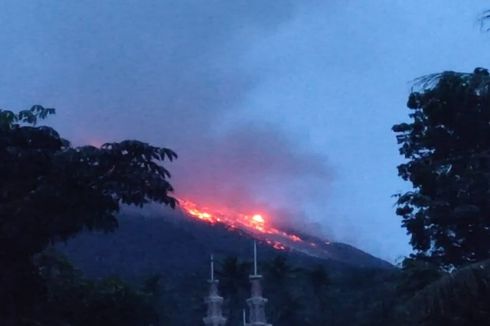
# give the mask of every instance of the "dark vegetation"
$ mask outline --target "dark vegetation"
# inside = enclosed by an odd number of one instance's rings
[[[122,204],[141,206],[153,201],[174,207],[176,202],[170,195],[169,173],[160,163],[177,157],[172,151],[136,141],[106,144],[99,148],[88,146],[74,148],[51,128],[36,124],[55,111],[35,105],[29,110],[16,113],[0,109],[0,325],[196,325],[204,313],[202,298],[206,292],[206,261],[212,241],[184,232],[164,235],[175,242],[175,246],[160,246],[161,262],[145,253],[151,249],[130,241],[127,232],[120,238],[98,234],[99,240],[90,240],[91,248],[99,253],[87,261],[83,241],[87,231],[114,231],[118,225],[117,214]],[[277,325],[489,325],[490,316],[490,77],[488,71],[479,68],[470,74],[448,72],[424,78],[408,99],[411,122],[394,125],[401,153],[408,160],[399,166],[399,175],[413,185],[413,191],[398,195],[397,212],[411,237],[414,254],[404,260],[400,269],[362,267],[333,260],[322,261],[292,253],[277,256],[264,247],[261,268],[264,278],[270,321]],[[213,228],[214,237],[226,250],[217,253],[220,263],[218,270],[222,294],[227,298],[225,310],[230,319],[229,324],[237,324],[248,289],[247,277],[250,268],[243,244],[250,241],[245,235],[230,233],[227,229]],[[146,229],[176,232],[180,227],[167,223],[156,225],[154,220],[139,219],[141,236],[152,234]],[[75,263],[77,269],[59,254],[60,249]],[[66,247],[58,244],[83,233]],[[192,248],[192,243],[200,247],[192,255],[184,252]],[[129,218],[120,218],[121,223],[135,223]],[[178,257],[169,253],[178,248]],[[115,241],[112,247],[103,241]],[[113,266],[109,271],[102,266]]]
[[[16,113],[0,109],[0,249],[0,317],[3,325],[15,325],[34,324],[49,317],[38,307],[46,301],[48,293],[47,283],[40,272],[41,265],[36,264],[36,259],[50,244],[70,238],[84,229],[110,231],[117,227],[116,215],[121,204],[136,205],[140,206],[152,201],[175,206],[175,200],[167,194],[173,189],[168,182],[169,172],[158,162],[175,159],[176,154],[169,149],[154,147],[138,141],[128,141],[106,144],[99,148],[88,146],[74,148],[53,129],[45,126],[36,126],[39,121],[54,113],[54,109],[34,105],[31,109]],[[55,319],[47,324],[55,325]]]
[[[427,77],[420,83],[428,88],[411,93],[408,102],[412,122],[398,124],[393,127],[400,145],[400,153],[409,160],[398,167],[399,175],[413,184],[413,190],[399,195],[397,214],[403,218],[403,225],[411,236],[411,243],[415,251],[415,256],[443,267],[457,267],[490,258],[490,77],[487,70],[478,68],[471,74],[449,72]]]

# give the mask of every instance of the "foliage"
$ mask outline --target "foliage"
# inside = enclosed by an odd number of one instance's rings
[[[410,258],[406,258],[402,264],[402,269],[399,280],[397,284],[397,292],[399,296],[403,298],[412,295],[418,291],[424,289],[425,287],[441,278],[444,274],[437,266],[427,261]]]
[[[116,215],[121,204],[143,205],[153,200],[174,207],[177,201],[169,195],[173,188],[168,181],[170,174],[160,163],[165,160],[173,160],[177,155],[169,149],[156,147],[134,140],[105,144],[98,148],[91,146],[73,147],[52,128],[38,125],[39,121],[53,114],[54,110],[37,105],[18,113],[0,109],[0,246],[2,250],[0,254],[0,287],[3,291],[0,301],[0,317],[8,324],[16,324],[21,317],[26,318],[32,313],[36,303],[43,299],[46,293],[32,257],[54,242],[67,239],[85,229],[111,231],[117,227]]]
[[[242,312],[249,287],[249,282],[248,277],[250,273],[251,264],[247,262],[242,262],[235,256],[231,256],[225,258],[221,263],[219,268],[216,273],[220,281],[220,287],[222,294],[226,300],[226,306],[224,312],[226,313],[229,324],[237,323],[241,320]]]
[[[251,264],[247,262],[242,262],[235,256],[231,256],[227,257],[221,262],[220,267],[216,272],[216,273],[220,280],[220,288],[226,293],[230,295],[237,295],[241,293],[248,288],[248,277],[250,273]]]
[[[312,293],[308,295],[309,299],[309,305],[311,318],[311,324],[316,325],[329,324],[331,321],[331,317],[334,313],[331,309],[331,305],[328,304],[331,302],[330,288],[332,284],[332,281],[328,273],[324,267],[320,265],[316,265],[312,270],[305,271],[305,276],[307,283],[312,288]]]
[[[264,265],[264,272],[265,290],[272,304],[268,307],[270,314],[270,320],[272,324],[281,325],[298,325],[305,322],[305,317],[304,310],[305,306],[304,302],[303,291],[296,286],[303,284],[302,270],[297,268],[288,261],[286,257],[282,255],[278,255]]]
[[[403,179],[412,183],[414,190],[398,195],[397,208],[396,213],[403,218],[403,225],[411,236],[410,242],[415,251],[414,257],[426,259],[440,266],[455,267],[489,258],[490,252],[490,78],[487,70],[478,68],[471,74],[448,72],[431,76],[421,81],[422,90],[412,92],[408,100],[411,122],[398,124],[393,127],[400,145],[400,152],[408,161],[398,166],[398,173]]]
[[[317,295],[321,295],[321,293],[325,291],[331,283],[331,280],[325,268],[321,265],[317,265],[315,268],[308,272],[308,278],[310,283],[314,290],[314,291]]]
[[[135,289],[116,277],[106,278],[99,281],[92,281],[83,277],[81,273],[72,267],[70,263],[58,255],[43,253],[37,260],[41,276],[47,287],[47,298],[38,308],[40,312],[37,319],[40,324],[53,326],[62,325],[82,326],[87,325],[112,325],[116,326],[155,325],[160,321],[154,305],[159,295],[154,278],[148,281],[151,285],[146,284],[141,290]]]
[[[465,267],[446,275],[414,294],[413,297],[397,307],[398,320],[407,325],[420,325],[424,326],[437,325],[461,326],[468,325],[486,325],[490,319],[490,259],[482,262],[476,263]]]

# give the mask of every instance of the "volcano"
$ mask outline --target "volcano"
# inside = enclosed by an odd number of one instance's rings
[[[327,266],[331,270],[340,270],[356,268],[373,268],[389,269],[394,267],[384,260],[375,257],[347,244],[329,241],[297,232],[280,230],[255,216],[251,225],[227,224],[220,216],[196,218],[196,210],[192,214],[184,207],[174,211],[157,209],[149,210],[128,210],[119,217],[119,227],[114,233],[104,234],[93,232],[83,233],[59,247],[74,264],[90,277],[100,277],[119,275],[126,279],[135,280],[148,275],[159,274],[181,278],[200,275],[204,278],[207,272],[208,258],[212,252],[218,259],[232,255],[243,260],[249,260],[251,256],[251,244],[253,239],[258,240],[261,260],[268,260],[282,254],[295,264],[304,266],[321,264]]]
[[[367,254],[348,245],[339,243],[332,243],[331,241],[297,231],[290,228],[285,229],[276,225],[263,214],[257,213],[244,213],[222,208],[218,209],[199,205],[189,200],[183,199],[179,199],[179,207],[181,211],[186,217],[195,219],[213,226],[217,225],[221,225],[231,231],[239,231],[279,251],[289,251],[301,253],[311,257],[322,259],[330,259],[352,263],[356,265],[361,265],[374,266],[378,267],[386,264],[380,263],[378,259]]]

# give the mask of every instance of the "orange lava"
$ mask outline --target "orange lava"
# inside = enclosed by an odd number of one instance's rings
[[[298,236],[294,235],[293,235],[288,235],[288,237],[292,240],[296,242],[299,242],[303,240]]]
[[[196,219],[207,222],[211,224],[221,223],[233,228],[241,228],[253,234],[260,234],[270,246],[278,250],[286,250],[288,246],[286,242],[303,242],[303,239],[298,235],[283,231],[274,226],[268,218],[264,214],[254,213],[250,214],[221,209],[212,208],[204,206],[200,206],[193,202],[185,199],[179,198],[179,206],[187,215]]]
[[[260,214],[256,214],[252,216],[252,221],[257,223],[261,223],[261,224],[265,223],[265,221],[263,217]]]

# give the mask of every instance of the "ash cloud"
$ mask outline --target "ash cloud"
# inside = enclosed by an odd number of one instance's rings
[[[225,204],[244,210],[260,207],[271,212],[280,222],[306,225],[307,207],[315,201],[325,201],[331,175],[323,156],[304,149],[299,141],[282,129],[280,124],[266,124],[257,118],[241,123],[227,119],[236,112],[246,112],[246,99],[262,81],[262,73],[247,57],[247,53],[260,38],[276,33],[283,25],[294,19],[297,8],[294,1],[264,1],[260,0],[236,1],[116,1],[53,2],[25,1],[15,5],[4,4],[0,11],[1,43],[12,51],[0,53],[4,68],[0,79],[0,96],[11,101],[4,104],[10,107],[26,107],[35,103],[56,107],[59,111],[54,123],[64,136],[79,144],[88,142],[97,143],[134,138],[174,149],[181,157],[168,168],[174,173],[173,183],[178,194],[221,205]]]
[[[286,132],[273,125],[257,123],[248,123],[235,127],[223,135],[207,138],[205,142],[191,144],[188,153],[192,158],[181,157],[183,164],[176,164],[174,174],[178,187],[177,192],[182,193],[194,200],[201,200],[216,207],[226,204],[242,212],[253,213],[256,209],[260,213],[266,213],[278,223],[290,227],[300,227],[304,232],[308,223],[303,206],[311,201],[326,200],[327,190],[331,177],[330,169],[326,166],[326,159],[321,155],[306,151],[296,144],[294,140],[288,137]]]

